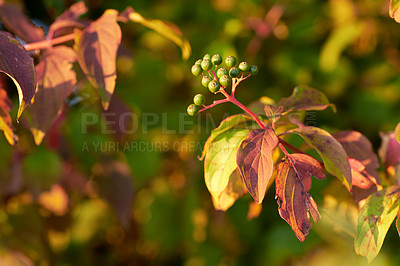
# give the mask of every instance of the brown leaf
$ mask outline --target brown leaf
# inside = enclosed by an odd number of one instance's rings
[[[322,170],[318,164],[316,165],[314,159],[308,155],[298,154],[291,154],[290,157],[280,163],[278,167],[278,173],[276,179],[276,195],[280,216],[289,224],[299,240],[303,242],[305,238],[312,226],[308,213],[309,212],[316,223],[320,218],[317,205],[309,193],[308,193],[303,181],[309,179],[313,173],[320,174]]]
[[[116,20],[119,13],[115,10],[106,10],[104,14],[96,21],[91,23],[85,30],[81,31],[76,30],[76,35],[74,48],[78,56],[78,61],[82,69],[93,86],[99,89],[100,96],[102,100],[103,108],[107,111],[109,104],[109,102],[114,91],[117,76],[116,71],[116,61],[117,51],[121,41],[121,30]]]
[[[279,140],[274,131],[270,129],[255,129],[249,132],[249,135],[242,143],[237,152],[236,161],[245,184],[250,194],[257,203],[261,203],[265,195],[267,186],[273,172],[273,160],[272,153],[278,144]]]
[[[28,119],[35,142],[38,146],[41,143],[47,131],[61,113],[65,101],[72,92],[76,83],[76,75],[72,68],[72,64],[76,59],[75,53],[71,48],[64,46],[58,46],[46,51],[41,58],[40,62],[36,67],[38,82],[38,90],[35,96],[35,100],[28,110]]]
[[[36,89],[36,75],[33,60],[18,40],[17,40],[10,34],[8,32],[0,31],[0,71],[8,75],[14,82],[17,88],[19,96],[19,103],[20,105],[18,110],[17,119],[20,117],[25,107],[29,104],[35,93]]]
[[[45,38],[44,30],[42,28],[35,26],[27,16],[20,6],[13,4],[8,4],[0,2],[0,20],[8,30],[25,41],[29,43],[34,42],[38,42],[44,40]]]
[[[54,23],[50,25],[49,32],[49,38],[53,38],[54,36],[63,35],[73,32],[73,28],[83,28],[89,25],[90,22],[83,20],[79,19],[79,17],[87,12],[87,8],[84,2],[80,1],[70,6],[67,10],[56,19]]]

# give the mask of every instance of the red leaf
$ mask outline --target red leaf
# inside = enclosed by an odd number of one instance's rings
[[[12,4],[8,4],[0,2],[0,20],[8,30],[25,41],[29,43],[34,42],[38,42],[44,40],[45,38],[44,30],[42,28],[35,26],[27,16],[20,6]]]
[[[73,28],[83,28],[89,25],[90,22],[83,20],[79,19],[79,17],[87,12],[87,8],[84,2],[79,2],[70,6],[64,13],[60,15],[50,27],[49,30],[49,35],[48,33],[50,39],[54,37],[54,36],[63,35],[73,32]]]
[[[291,159],[292,159],[296,166],[296,168],[300,176],[302,177],[302,181],[308,192],[310,190],[311,186],[311,176],[313,176],[320,180],[326,177],[326,175],[322,164],[317,160],[310,156],[306,154],[297,154],[297,153],[291,155]]]
[[[28,110],[28,116],[31,129],[36,144],[38,145],[42,142],[43,138],[47,131],[61,113],[65,101],[72,92],[76,83],[76,77],[75,73],[72,69],[72,64],[76,59],[75,53],[71,48],[64,46],[58,46],[46,51],[41,58],[40,62],[36,67],[38,82],[38,90],[35,96],[35,100]]]
[[[272,129],[255,129],[249,132],[249,135],[242,143],[237,152],[237,164],[244,182],[250,194],[257,203],[261,203],[265,195],[267,186],[273,172],[273,162],[272,153],[280,141]]]
[[[78,61],[82,69],[93,86],[99,90],[104,110],[108,110],[109,102],[114,91],[117,76],[116,71],[116,61],[117,51],[121,41],[121,30],[116,20],[119,13],[115,10],[106,10],[104,14],[96,21],[91,23],[85,30],[81,31],[76,30],[76,36],[74,48],[76,50],[78,57]]]
[[[19,96],[19,104],[20,104],[17,116],[18,119],[27,105],[29,104],[35,93],[36,87],[36,75],[33,60],[26,51],[19,41],[15,39],[12,35],[4,31],[0,31],[0,71],[8,75],[14,82],[17,88]]]
[[[14,133],[14,128],[12,124],[12,120],[10,115],[9,112],[11,110],[11,106],[12,104],[10,99],[8,98],[7,93],[2,87],[3,87],[1,76],[0,77],[0,130],[3,131],[6,138],[8,142],[12,145],[14,145],[18,139],[18,138]]]
[[[394,166],[400,163],[400,144],[396,139],[395,135],[392,131],[388,133],[383,133],[381,134],[382,142],[381,146],[379,150],[379,154],[382,160],[385,167]]]
[[[307,155],[299,154],[292,154],[290,157],[280,163],[278,167],[278,171],[276,179],[276,195],[280,216],[289,224],[299,240],[303,242],[305,238],[312,226],[308,213],[309,212],[316,223],[320,218],[317,205],[313,199],[309,194],[303,182],[311,177],[312,173],[319,175],[322,173],[322,169],[320,165],[316,164],[313,158]]]

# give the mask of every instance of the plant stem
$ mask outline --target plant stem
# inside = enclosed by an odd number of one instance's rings
[[[74,40],[75,36],[74,32],[70,34],[66,35],[54,39],[39,41],[41,42],[37,42],[26,44],[25,43],[24,48],[28,51],[32,51],[38,49],[47,49],[54,45],[60,44],[69,41]]]
[[[219,104],[223,103],[228,102],[228,99],[221,99],[223,100],[218,100],[213,102],[213,104],[206,106],[200,110],[198,111],[200,112],[204,111],[213,107]]]
[[[302,153],[304,154],[304,152],[290,144],[285,141],[281,139],[279,139],[281,144],[293,151],[293,152]]]

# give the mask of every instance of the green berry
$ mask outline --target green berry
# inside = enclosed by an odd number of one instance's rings
[[[213,93],[217,92],[220,88],[220,84],[216,81],[215,80],[211,81],[208,85],[208,89]]]
[[[208,84],[211,82],[212,78],[208,76],[205,76],[203,77],[201,82],[204,87],[208,87]]]
[[[222,76],[219,80],[220,84],[225,87],[228,87],[229,86],[231,82],[231,78],[227,75]]]
[[[235,78],[239,76],[240,74],[240,70],[238,68],[232,67],[229,72],[230,77]]]
[[[217,77],[220,78],[225,75],[228,75],[228,70],[225,68],[219,68],[217,71]]]
[[[254,65],[250,67],[250,73],[254,75],[258,73],[258,67],[255,65]]]
[[[212,64],[216,65],[220,65],[222,62],[222,58],[219,54],[215,54],[211,59]]]
[[[198,59],[195,63],[195,65],[201,65],[202,59]]]
[[[203,60],[207,59],[210,60],[211,58],[212,57],[208,54],[205,54],[203,58]]]
[[[194,76],[199,76],[203,71],[200,65],[196,64],[192,66],[191,71]]]
[[[199,107],[198,106],[194,104],[190,104],[187,109],[187,113],[191,116],[192,116],[196,115],[199,111]]]
[[[202,106],[205,102],[205,96],[201,94],[196,94],[194,97],[193,101],[195,105],[200,106]]]
[[[241,71],[245,72],[250,70],[250,66],[246,63],[248,62],[241,62],[238,67]]]
[[[228,68],[234,67],[236,64],[236,58],[233,56],[229,56],[225,59],[225,63]]]
[[[203,59],[203,61],[201,63],[201,68],[206,71],[210,70],[212,68],[212,64],[210,60],[208,59]]]

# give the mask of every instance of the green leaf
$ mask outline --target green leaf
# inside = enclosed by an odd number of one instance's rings
[[[236,160],[236,153],[242,141],[246,138],[250,131],[250,129],[236,128],[224,132],[215,137],[211,142],[208,147],[205,157],[204,169],[205,173],[205,182],[207,187],[215,201],[218,201],[220,197],[228,185],[231,174],[237,169]]]
[[[189,41],[185,38],[180,30],[175,24],[168,22],[156,19],[147,19],[138,13],[131,7],[127,7],[119,16],[119,20],[123,22],[131,21],[137,23],[142,24],[142,25],[155,31],[161,35],[172,41],[181,48],[182,54],[182,59],[187,60],[191,53],[191,47]]]
[[[400,0],[391,0],[389,6],[389,13],[390,17],[394,19],[397,23],[400,23],[400,13],[399,15]]]
[[[336,109],[335,105],[331,104],[328,99],[326,95],[320,91],[305,85],[301,85],[294,88],[292,95],[290,97],[284,98],[278,101],[277,105],[284,106],[285,112],[298,111],[321,110],[328,108],[326,107],[331,107],[335,113]]]
[[[289,131],[289,132],[298,134],[315,150],[318,152],[324,164],[325,170],[331,174],[337,177],[348,190],[351,191],[352,186],[351,169],[348,161],[348,157],[345,151],[339,142],[325,130],[315,127],[300,127]]]
[[[25,107],[29,104],[35,93],[36,87],[36,74],[33,60],[18,40],[8,33],[0,30],[0,71],[8,75],[12,79],[16,86],[18,91],[20,105],[18,110],[17,119],[20,117]]]
[[[74,48],[77,54],[79,64],[93,87],[98,88],[102,102],[103,108],[107,110],[112,95],[114,91],[117,77],[116,70],[116,61],[117,53],[121,40],[121,30],[117,22],[118,11],[109,9],[105,11],[103,15],[99,19],[92,23],[82,31],[76,30],[75,44]]]
[[[400,123],[396,126],[395,131],[395,136],[396,140],[400,143]]]
[[[221,122],[219,126],[211,131],[211,134],[207,140],[204,146],[201,158],[200,159],[202,160],[206,154],[210,145],[214,140],[216,138],[220,135],[233,128],[245,128],[249,126],[244,123],[252,120],[252,118],[251,117],[240,114],[236,115],[233,115],[228,117]]]
[[[370,263],[378,254],[382,246],[385,237],[389,229],[399,210],[399,202],[400,188],[397,186],[393,186],[384,189],[373,194],[368,198],[363,208],[362,208],[358,218],[357,232],[355,240],[355,249],[358,255],[366,256]]]

